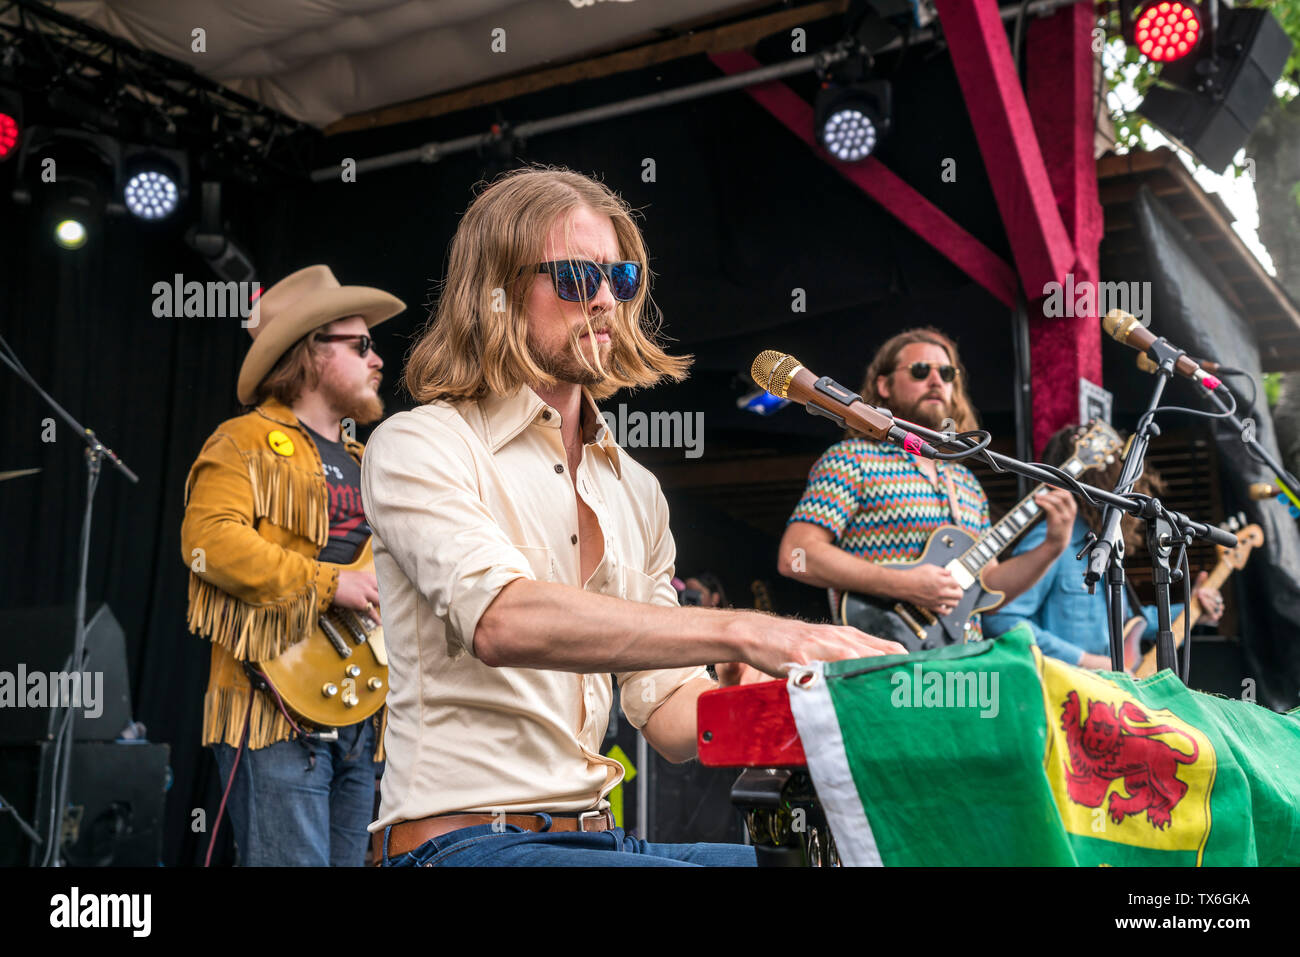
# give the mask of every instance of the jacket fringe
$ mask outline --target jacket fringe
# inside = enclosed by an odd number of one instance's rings
[[[252,690],[246,682],[234,687],[210,688],[204,696],[203,745],[222,743],[238,749],[243,736],[245,713],[248,709],[248,697]],[[293,728],[267,693],[255,693],[252,709],[248,714],[249,729],[247,746],[248,750],[256,750],[294,738]],[[383,737],[387,724],[387,706],[366,720],[377,725],[376,742],[372,762],[385,761]],[[309,723],[300,720],[299,725],[310,728]]]
[[[329,542],[328,491],[323,477],[291,465],[288,458],[261,450],[244,454],[253,494],[255,517],[266,518],[275,525],[296,530],[322,548]]]
[[[311,633],[319,616],[319,599],[314,583],[287,598],[271,603],[254,605],[243,602],[191,572],[189,578],[189,600],[188,625],[191,632],[207,637],[224,648],[240,661],[260,661],[273,658]]]
[[[245,713],[248,709],[248,697],[252,690],[246,682],[238,686],[210,688],[204,698],[204,744],[224,743],[238,749],[242,738]],[[248,749],[255,750],[292,738],[293,728],[266,694],[257,694],[249,716]]]

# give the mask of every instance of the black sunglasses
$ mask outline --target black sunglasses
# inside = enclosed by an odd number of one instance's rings
[[[928,362],[918,361],[907,366],[898,368],[907,368],[914,380],[923,381],[928,378],[932,368],[937,368],[942,382],[949,383],[954,381],[958,373],[956,366],[946,364],[937,367]]]
[[[366,334],[322,334],[315,337],[318,342],[348,341],[356,340],[358,353],[362,358],[367,355],[372,345],[372,339]]]
[[[612,295],[619,302],[629,302],[635,297],[641,285],[642,271],[640,263],[629,261],[602,263],[587,260],[544,261],[535,267],[536,272],[546,272],[551,275],[556,293],[563,301],[580,302],[592,299],[598,294],[602,279],[608,279]],[[522,274],[534,267],[523,267]]]

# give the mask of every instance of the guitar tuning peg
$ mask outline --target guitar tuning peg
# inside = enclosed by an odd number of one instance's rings
[[[1238,512],[1236,517],[1240,527],[1244,528],[1248,523],[1246,514],[1244,510]]]
[[[1235,533],[1241,526],[1236,516],[1232,516],[1225,522],[1226,528],[1229,531]]]

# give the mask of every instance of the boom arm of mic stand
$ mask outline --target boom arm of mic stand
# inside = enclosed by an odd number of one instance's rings
[[[1039,467],[985,448],[972,456],[982,458],[998,471],[1008,471],[1043,484],[1073,492],[1081,488],[1096,500],[1115,507],[1127,513],[1137,515],[1142,511],[1142,500],[1079,482],[1076,487],[1062,482],[1056,474]],[[955,444],[951,435],[947,435],[902,419],[895,419],[898,424],[938,445],[945,445],[950,448]]]
[[[1289,493],[1292,498],[1300,497],[1300,481],[1268,452],[1256,438],[1253,430],[1247,430],[1241,419],[1234,413],[1229,412],[1228,407],[1216,390],[1207,393],[1221,411],[1229,413],[1227,418],[1237,430],[1242,439],[1243,443],[1254,450],[1274,474],[1276,482]]]

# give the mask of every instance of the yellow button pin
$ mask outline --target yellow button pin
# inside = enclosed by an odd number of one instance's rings
[[[267,437],[268,442],[273,451],[284,456],[292,456],[294,452],[294,447],[292,439],[284,432],[278,429],[270,432]]]

